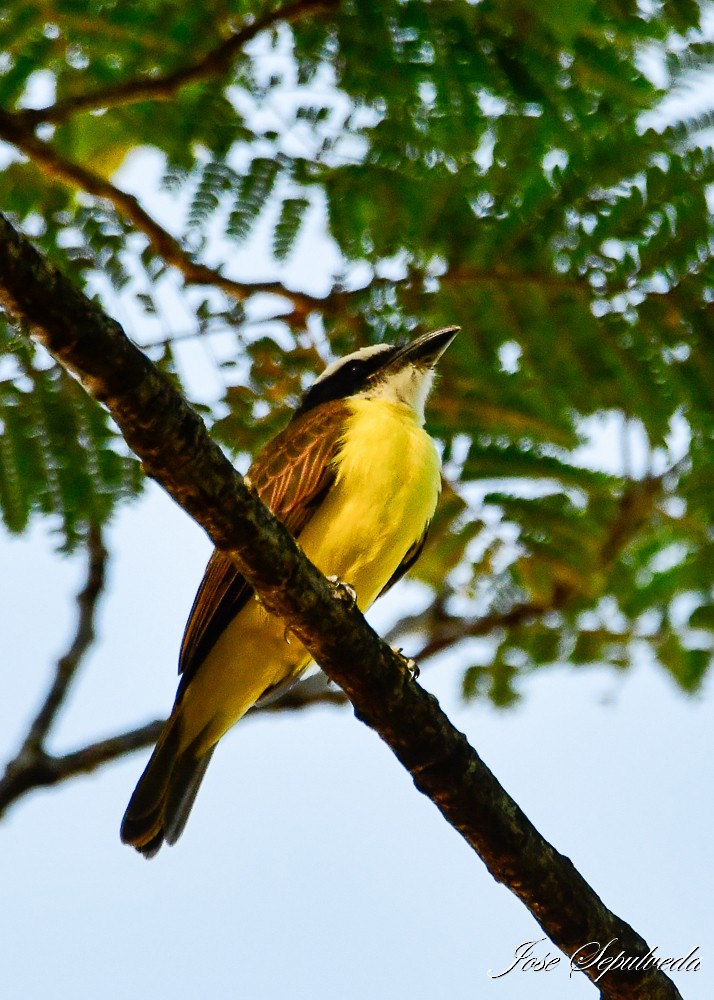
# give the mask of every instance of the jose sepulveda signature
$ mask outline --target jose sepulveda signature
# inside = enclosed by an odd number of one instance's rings
[[[574,952],[568,963],[570,978],[574,973],[592,969],[598,971],[593,981],[598,982],[609,972],[614,970],[643,971],[653,967],[670,973],[698,971],[701,963],[698,946],[694,947],[687,955],[675,957],[660,956],[656,945],[644,955],[629,955],[623,950],[617,948],[617,937],[604,944],[596,941],[587,942]],[[546,941],[545,937],[538,940],[524,942],[515,949],[513,961],[507,968],[497,973],[489,972],[493,979],[501,978],[515,971],[528,972],[551,972],[560,965],[564,956],[549,952],[537,953],[535,949]]]

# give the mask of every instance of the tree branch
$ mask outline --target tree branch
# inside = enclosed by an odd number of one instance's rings
[[[460,265],[446,273],[441,280],[451,284],[471,284],[476,283],[491,284],[515,284],[534,285],[546,288],[569,289],[581,294],[585,293],[592,294],[592,288],[586,278],[573,277],[552,272],[522,272],[510,270],[501,266],[490,268],[479,268],[471,266]]]
[[[62,123],[78,112],[116,107],[143,101],[168,101],[182,88],[190,84],[219,77],[228,69],[246,44],[263,31],[280,23],[290,23],[312,14],[337,8],[340,0],[295,0],[290,4],[267,12],[250,23],[247,17],[244,26],[194,62],[162,76],[136,78],[102,88],[89,93],[74,95],[42,109],[27,109],[17,113],[25,127],[33,128],[42,123]]]
[[[395,623],[387,637],[390,643],[399,643],[406,634],[418,632],[426,634],[427,638],[414,657],[419,663],[452,648],[468,638],[477,638],[528,623],[547,614],[565,609],[573,598],[582,596],[576,586],[560,583],[554,587],[548,600],[517,602],[505,611],[499,610],[468,618],[454,616],[447,613],[442,600],[436,600],[421,612],[404,617]],[[630,482],[620,498],[617,511],[609,526],[599,550],[594,556],[592,571],[601,574],[615,563],[624,549],[648,520],[655,504],[668,480],[677,476],[690,459],[686,457],[660,474]]]
[[[98,525],[90,524],[87,531],[88,568],[85,584],[77,596],[78,616],[75,634],[68,650],[57,662],[54,679],[44,702],[30,726],[28,733],[16,757],[8,764],[0,781],[0,816],[8,805],[31,788],[40,785],[52,784],[63,779],[67,774],[90,770],[104,761],[89,747],[67,758],[59,758],[49,755],[45,749],[45,741],[63,703],[70,685],[87,651],[95,638],[94,624],[97,605],[104,588],[107,553],[102,540],[101,530]]]
[[[607,908],[570,862],[545,841],[429,694],[414,681],[406,660],[378,638],[348,596],[332,587],[299,550],[295,542],[230,465],[186,401],[126,337],[120,327],[51,266],[0,215],[0,299],[9,313],[106,404],[131,448],[140,456],[146,469],[234,561],[270,612],[280,616],[331,678],[341,686],[353,704],[357,717],[376,730],[411,774],[417,788],[428,796],[483,860],[494,877],[505,884],[523,901],[545,932],[569,956],[588,941],[616,939],[627,955],[646,956],[649,947],[642,937]],[[610,970],[606,986],[611,999],[661,1000],[681,997],[673,983],[656,968],[634,971]],[[584,973],[594,979],[598,971],[588,968]]]
[[[25,744],[19,754],[8,764],[0,781],[0,820],[11,805],[31,791],[55,785],[70,779],[93,771],[132,752],[152,747],[156,742],[166,720],[156,720],[142,726],[104,739],[63,755],[50,755],[41,747],[31,753],[27,752]],[[251,710],[246,718],[256,718],[268,713],[303,710],[319,705],[344,706],[348,701],[340,689],[330,689],[323,674],[318,674],[287,691],[276,700]]]
[[[58,152],[51,143],[37,138],[26,121],[26,112],[10,113],[0,109],[0,137],[28,157],[46,177],[110,203],[118,213],[147,238],[154,251],[169,265],[178,270],[188,285],[215,287],[237,302],[244,302],[254,294],[270,294],[284,299],[291,304],[289,311],[276,317],[294,328],[303,328],[310,313],[318,312],[334,319],[344,319],[347,303],[363,294],[371,287],[408,285],[420,277],[412,272],[399,279],[373,278],[368,285],[350,291],[335,284],[323,298],[290,288],[278,281],[241,282],[226,276],[221,270],[196,261],[175,237],[147,212],[136,197],[84,166],[68,159]],[[572,288],[583,294],[590,291],[586,281],[545,274],[529,274],[499,269],[458,268],[440,276],[438,281],[444,286],[462,283],[491,285],[532,284],[547,288]]]
[[[50,755],[41,749],[31,755],[21,754],[8,764],[0,783],[0,818],[8,807],[31,790],[54,785],[75,776],[88,773],[100,766],[124,755],[129,752],[151,746],[156,742],[163,726],[163,720],[157,720],[139,728],[94,743],[73,752],[60,756]]]
[[[327,705],[339,707],[347,704],[347,698],[341,689],[331,686],[329,680],[323,673],[319,672],[303,680],[289,688],[277,697],[258,704],[251,709],[249,715],[254,714],[271,713],[289,711],[299,711],[319,705]]]
[[[88,565],[87,578],[84,586],[77,596],[78,621],[76,632],[69,650],[58,661],[53,683],[44,702],[32,724],[20,752],[21,757],[41,752],[48,733],[65,698],[70,684],[85,654],[95,639],[94,621],[97,604],[104,587],[107,552],[104,546],[100,526],[90,523],[87,535]]]
[[[515,627],[563,607],[572,594],[570,588],[557,587],[549,602],[522,602],[514,605],[506,611],[495,611],[487,614],[464,619],[447,614],[438,604],[432,605],[422,612],[404,618],[395,623],[387,638],[391,643],[398,642],[409,632],[425,632],[428,637],[414,658],[420,663],[452,647],[465,639],[487,636],[497,631]]]
[[[303,314],[314,310],[321,301],[304,293],[290,290],[278,282],[241,283],[227,277],[219,270],[194,261],[178,240],[159,224],[141,205],[137,198],[90,170],[67,159],[57,152],[51,144],[37,138],[21,124],[19,115],[6,113],[0,109],[0,138],[9,142],[26,155],[48,177],[111,203],[118,213],[134,225],[137,230],[146,236],[155,252],[181,273],[187,283],[202,286],[210,285],[220,289],[236,301],[242,302],[256,293],[273,294],[290,300],[294,309],[299,309]]]

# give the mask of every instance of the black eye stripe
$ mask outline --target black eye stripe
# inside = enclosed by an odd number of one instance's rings
[[[383,367],[398,352],[398,347],[389,347],[363,358],[352,358],[341,365],[328,377],[318,381],[304,394],[296,415],[303,413],[323,403],[347,397],[363,388],[370,376]]]

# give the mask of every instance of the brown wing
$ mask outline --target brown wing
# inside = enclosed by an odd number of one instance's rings
[[[317,407],[292,421],[283,431],[270,441],[256,459],[247,474],[262,500],[297,538],[335,479],[332,461],[337,452],[347,410],[343,401],[334,401]],[[179,671],[182,677],[177,696],[178,701],[197,670],[229,623],[252,595],[252,590],[229,558],[216,549],[209,561],[187,622],[179,659]]]

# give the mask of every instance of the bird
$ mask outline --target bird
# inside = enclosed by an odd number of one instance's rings
[[[327,576],[346,586],[364,612],[412,567],[422,550],[441,489],[441,462],[435,443],[424,429],[425,406],[434,381],[436,365],[460,329],[449,326],[397,345],[381,343],[364,347],[331,363],[306,391],[286,427],[265,446],[249,468],[246,478],[275,516],[284,523],[308,558]],[[166,843],[172,846],[181,835],[218,741],[248,710],[293,684],[311,664],[310,654],[277,617],[269,615],[229,556],[216,548],[209,561],[189,615],[180,650],[178,687],[174,706],[126,809],[121,825],[120,838],[149,859]]]

